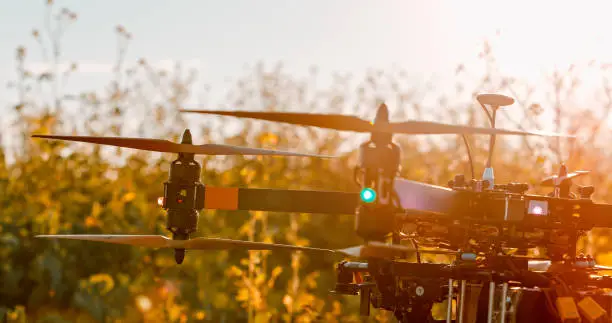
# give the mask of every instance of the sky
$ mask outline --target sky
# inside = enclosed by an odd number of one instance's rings
[[[68,91],[98,88],[106,84],[116,50],[115,26],[121,24],[133,35],[126,61],[132,64],[142,57],[160,66],[170,66],[172,61],[181,61],[201,71],[200,81],[211,86],[214,96],[221,97],[236,78],[245,74],[245,67],[260,61],[272,63],[283,61],[290,71],[304,74],[315,64],[323,74],[338,71],[360,73],[371,67],[390,69],[397,65],[410,72],[416,82],[424,82],[439,74],[438,82],[445,83],[444,73],[452,72],[458,63],[475,63],[484,39],[501,34],[495,44],[498,58],[506,72],[528,79],[537,79],[545,71],[593,59],[605,61],[612,60],[612,45],[606,32],[612,29],[612,20],[608,19],[612,1],[572,1],[414,0],[311,0],[307,1],[187,0],[166,1],[158,0],[108,0],[104,1],[56,0],[56,8],[66,7],[78,14],[78,20],[65,34],[63,44],[64,61],[78,61],[80,69],[67,86]],[[39,68],[44,65],[31,36],[32,28],[42,28],[46,0],[2,0],[0,4],[0,85],[14,79],[14,49],[21,44],[29,48],[29,68]],[[16,100],[14,91],[1,86],[0,91],[0,107],[7,108]],[[198,87],[190,102],[197,103]]]
[[[297,73],[306,72],[311,65],[317,65],[321,71],[361,71],[371,66],[388,68],[394,65],[404,66],[416,74],[452,70],[454,65],[464,57],[473,56],[480,42],[477,29],[470,25],[461,23],[461,17],[449,3],[430,1],[415,2],[401,1],[374,2],[370,1],[252,1],[240,0],[218,1],[139,1],[105,1],[96,5],[88,1],[57,0],[57,7],[67,7],[79,15],[79,21],[65,34],[65,60],[79,60],[81,70],[77,84],[83,87],[106,79],[101,75],[110,70],[116,47],[113,31],[117,24],[123,24],[134,36],[129,49],[127,60],[133,61],[146,56],[148,61],[162,63],[179,60],[199,69],[205,82],[220,90],[244,72],[245,65],[251,65],[260,60],[273,63],[281,61]],[[1,80],[5,81],[11,72],[15,47],[30,39],[29,45],[34,45],[30,33],[34,26],[41,26],[44,13],[44,1],[5,1],[0,6],[0,20],[7,28],[2,28],[0,44]],[[448,60],[451,51],[456,59]],[[34,60],[31,65],[41,66]]]

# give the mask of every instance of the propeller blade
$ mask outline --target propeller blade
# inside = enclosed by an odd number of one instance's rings
[[[380,242],[369,242],[368,244],[336,250],[337,253],[350,257],[361,258],[375,258],[384,259],[405,258],[416,255],[417,250],[412,247],[401,245],[391,245]]]
[[[289,245],[268,243],[217,238],[194,238],[192,239],[183,241],[185,249],[204,250],[224,250],[233,249],[256,250],[266,250],[275,251],[282,250],[297,251],[321,253],[335,253],[331,250],[318,248]]]
[[[341,115],[337,114],[317,114],[290,112],[265,112],[243,111],[203,110],[191,110],[181,109],[182,112],[219,115],[287,123],[304,126],[312,126],[342,131],[365,132],[382,132],[395,134],[498,134],[547,136],[570,137],[575,136],[541,132],[530,132],[511,130],[471,127],[472,126],[452,125],[434,122],[418,121],[410,121],[397,123],[381,124],[377,125],[354,116]]]
[[[150,151],[172,153],[185,153],[207,155],[261,155],[284,156],[312,157],[327,158],[332,158],[333,156],[320,155],[273,150],[267,149],[240,147],[228,145],[214,144],[210,144],[196,145],[175,143],[167,140],[140,138],[106,137],[84,136],[41,135],[34,135],[31,137],[38,138],[83,142],[106,145]]]
[[[37,238],[44,238],[63,239],[91,241],[138,246],[157,248],[186,249],[193,250],[227,250],[232,249],[255,250],[268,250],[273,251],[282,250],[312,252],[333,254],[334,250],[278,244],[215,238],[195,238],[188,240],[173,240],[167,237],[159,235],[99,235],[77,234],[66,234],[64,235],[38,235]]]
[[[332,129],[341,131],[370,132],[374,129],[373,125],[369,122],[354,116],[341,115],[335,114],[319,114],[288,112],[265,112],[243,111],[202,110],[190,110],[180,109],[181,112],[221,115],[222,116],[229,116],[241,118],[247,118],[267,121],[280,122],[297,125],[306,126],[312,126],[322,128]]]
[[[508,130],[497,128],[486,128],[458,125],[453,125],[433,122],[419,121],[405,121],[407,122],[393,123],[388,124],[389,132],[399,134],[412,134],[416,135],[421,134],[482,134],[511,135],[534,136],[557,137],[576,137],[571,135],[560,134],[536,131],[528,131]]]
[[[92,241],[108,243],[157,248],[172,248],[173,240],[161,235],[101,235],[79,234],[59,234],[57,235],[36,235],[37,238],[65,239],[72,240]]]
[[[567,174],[567,175],[559,177],[558,175],[553,175],[548,177],[543,180],[542,179],[541,185],[544,186],[554,186],[561,182],[565,180],[574,178],[583,175],[590,173],[590,171],[587,171],[582,170],[578,171],[575,171]]]
[[[37,238],[61,239],[99,242],[155,248],[162,248],[196,250],[223,250],[236,249],[253,251],[257,250],[280,251],[280,250],[309,252],[321,254],[339,255],[358,258],[375,258],[384,259],[405,258],[416,255],[417,250],[412,247],[403,245],[391,245],[379,242],[369,242],[368,244],[336,250],[269,243],[247,241],[217,238],[206,238],[200,237],[187,240],[173,240],[167,237],[159,235],[123,235],[113,234],[103,235],[81,234],[58,234],[56,235],[36,235]],[[422,253],[456,255],[456,252],[443,250],[418,250]]]

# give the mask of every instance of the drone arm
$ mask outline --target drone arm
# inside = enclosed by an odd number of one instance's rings
[[[358,203],[359,194],[355,193],[328,191],[302,190],[265,189],[247,188],[224,188],[205,186],[204,209],[229,210],[245,210],[279,212],[314,213],[343,214],[354,214]]]
[[[276,212],[318,213],[337,214],[355,214],[359,201],[359,193],[332,191],[271,189],[263,188],[226,188],[205,186],[204,191],[204,209],[229,210],[250,210]],[[416,211],[440,213],[450,213],[458,198],[457,192],[447,188],[399,178],[395,178],[392,192],[398,209]]]

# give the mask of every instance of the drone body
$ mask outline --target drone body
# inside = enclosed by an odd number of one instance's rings
[[[368,315],[370,304],[393,312],[400,322],[423,322],[432,319],[429,310],[434,302],[444,300],[442,290],[446,290],[447,312],[446,322],[452,322],[452,303],[456,288],[460,289],[457,308],[458,323],[470,317],[468,307],[473,306],[464,302],[467,280],[476,280],[485,285],[488,298],[483,295],[487,309],[482,318],[488,322],[492,322],[494,307],[495,291],[498,285],[502,287],[501,299],[505,301],[511,279],[528,286],[547,286],[550,278],[529,273],[527,257],[521,266],[506,270],[507,260],[516,261],[521,257],[505,255],[505,249],[515,247],[522,249],[543,243],[561,233],[568,236],[556,255],[571,262],[575,260],[575,246],[578,231],[595,226],[606,226],[612,224],[602,216],[604,212],[612,212],[609,205],[594,205],[583,193],[579,204],[566,198],[566,186],[550,200],[543,197],[525,195],[529,185],[517,183],[498,185],[494,183],[492,157],[496,134],[544,135],[535,133],[521,133],[495,129],[495,120],[497,108],[514,104],[514,99],[501,95],[478,95],[478,101],[489,116],[492,128],[486,129],[418,122],[390,123],[386,105],[379,106],[374,122],[367,125],[365,121],[351,116],[290,113],[227,111],[183,111],[226,116],[240,117],[349,131],[372,133],[370,140],[360,146],[360,162],[355,171],[355,179],[362,189],[355,213],[355,232],[366,241],[384,241],[391,233],[391,249],[403,240],[411,240],[418,259],[419,251],[416,241],[440,243],[445,240],[447,248],[466,251],[470,257],[463,258],[466,253],[460,253],[460,261],[449,266],[430,264],[409,264],[401,257],[382,253],[366,257],[368,263],[343,263],[338,268],[338,284],[335,290],[339,294],[361,295],[362,315]],[[401,151],[392,141],[393,133],[416,134],[491,134],[488,159],[482,179],[469,182],[457,177],[450,189],[396,179]],[[418,226],[429,225],[443,227],[445,231],[419,230],[406,234],[399,228],[407,222]],[[524,235],[542,230],[553,233],[544,237],[545,241],[525,239]],[[485,257],[491,263],[483,265],[475,262],[477,254]],[[501,301],[501,322],[505,321],[507,302]],[[367,272],[370,279],[357,278],[350,272]],[[485,108],[485,104],[492,107],[491,113]],[[575,216],[584,218],[576,221]]]
[[[511,280],[527,285],[547,285],[550,278],[529,274],[527,257],[506,255],[505,250],[512,247],[525,248],[544,243],[542,239],[524,236],[538,230],[556,230],[573,235],[560,249],[559,257],[575,260],[575,232],[597,226],[612,226],[611,221],[601,215],[612,211],[612,206],[595,204],[583,193],[579,199],[572,199],[566,190],[569,179],[576,176],[564,170],[553,181],[556,187],[554,196],[546,197],[525,194],[529,186],[515,183],[500,185],[494,183],[491,156],[496,135],[564,136],[556,134],[495,129],[495,112],[497,108],[513,104],[514,100],[503,95],[480,95],[478,101],[492,106],[491,129],[418,121],[390,122],[388,107],[383,103],[378,107],[374,121],[370,122],[353,116],[298,113],[227,111],[182,111],[246,118],[370,134],[370,139],[359,146],[359,163],[355,168],[354,177],[360,188],[360,192],[337,192],[241,188],[229,189],[211,188],[200,182],[201,166],[195,160],[195,154],[230,155],[267,155],[317,157],[324,156],[220,145],[193,145],[190,132],[186,129],[179,144],[153,139],[62,136],[34,136],[53,139],[63,139],[154,151],[177,153],[179,157],[171,163],[168,181],[164,183],[164,195],[159,202],[167,212],[166,228],[172,233],[172,240],[162,236],[92,235],[58,235],[42,237],[75,239],[174,249],[176,263],[182,264],[187,249],[229,249],[302,251],[364,259],[366,263],[342,262],[338,267],[338,283],[335,290],[339,294],[361,295],[363,316],[368,314],[370,306],[393,311],[400,322],[427,321],[433,303],[446,299],[450,305],[459,289],[458,318],[462,323],[466,282],[473,279],[487,285],[491,294],[501,284],[505,299]],[[346,213],[355,215],[355,233],[366,241],[363,246],[337,250],[332,250],[226,239],[193,238],[198,226],[198,212],[202,209],[250,210],[309,213]],[[398,178],[402,150],[393,141],[394,134],[422,135],[427,134],[491,134],[490,153],[482,179],[469,182],[459,175],[447,188]],[[420,263],[421,253],[447,254],[458,259],[450,265]],[[489,293],[487,315],[491,323],[494,297]],[[217,194],[227,194],[231,203],[216,202]],[[418,229],[411,231],[401,230],[406,223]],[[365,273],[368,279],[356,279],[356,273]],[[406,262],[413,255],[417,258],[417,264]],[[451,322],[451,304],[447,313],[447,322]],[[509,262],[516,263],[511,271],[505,267]],[[410,241],[412,245],[403,245],[401,241]],[[506,304],[502,302],[502,320]]]

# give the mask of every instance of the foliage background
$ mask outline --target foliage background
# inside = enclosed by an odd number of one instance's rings
[[[7,86],[20,98],[9,110],[17,117],[11,128],[2,130],[2,137],[11,136],[11,149],[4,146],[0,153],[0,317],[10,322],[128,322],[143,321],[191,322],[208,321],[359,321],[356,299],[330,296],[328,290],[334,285],[333,262],[294,254],[259,252],[189,252],[183,266],[175,266],[171,252],[88,243],[39,241],[32,237],[42,233],[164,233],[164,215],[155,204],[173,156],[29,139],[32,133],[73,133],[95,135],[137,135],[177,140],[182,130],[189,125],[199,142],[212,141],[250,146],[344,155],[338,160],[206,157],[199,159],[206,167],[201,180],[208,185],[343,190],[356,190],[351,175],[356,156],[354,150],[363,137],[344,133],[248,121],[232,122],[228,119],[181,115],[176,112],[190,95],[196,74],[178,64],[172,72],[156,70],[143,58],[133,63],[123,60],[132,36],[122,25],[115,30],[118,43],[115,74],[106,88],[83,93],[63,93],[63,85],[78,68],[78,61],[65,70],[60,66],[62,31],[78,21],[78,15],[68,9],[55,8],[49,0],[50,30],[33,30],[32,35],[38,42],[39,48],[16,48],[15,64],[19,77]],[[605,122],[612,106],[609,65],[597,62],[552,72],[548,86],[534,86],[500,74],[490,42],[484,42],[480,57],[485,74],[475,78],[469,67],[457,65],[456,88],[438,98],[434,115],[443,122],[486,126],[486,118],[473,98],[477,93],[492,91],[506,92],[517,98],[517,110],[503,113],[503,124],[509,127],[552,130],[582,135],[573,141],[498,138],[495,160],[498,181],[523,181],[534,185],[564,162],[572,169],[589,169],[593,174],[580,183],[596,179],[596,201],[612,202],[609,164],[600,162],[607,159],[606,143],[610,138]],[[315,85],[319,75],[314,67],[307,79],[286,74],[281,64],[273,66],[258,64],[229,90],[226,101],[217,103],[236,109],[286,110],[294,109],[349,113],[372,118],[377,103],[384,99],[391,108],[393,119],[422,118],[427,112],[422,100],[432,91],[428,85],[410,84],[408,72],[370,70],[362,80],[339,72],[329,88],[319,89]],[[261,212],[201,212],[200,235],[338,248],[359,244],[350,215],[269,214]],[[470,169],[461,137],[451,136],[427,137],[396,137],[403,150],[402,177],[437,184],[445,183],[457,173],[469,175]],[[582,251],[594,254],[602,264],[610,263],[607,230],[597,230],[582,243]],[[482,171],[488,139],[476,136],[469,138],[476,164],[476,176]],[[26,69],[30,51],[42,51],[51,68],[38,74]],[[580,74],[589,71],[601,76],[601,87],[581,89]],[[583,108],[575,96],[578,91],[585,91],[600,104]],[[390,321],[389,314],[375,312],[370,321]],[[205,120],[195,126],[193,119]]]

